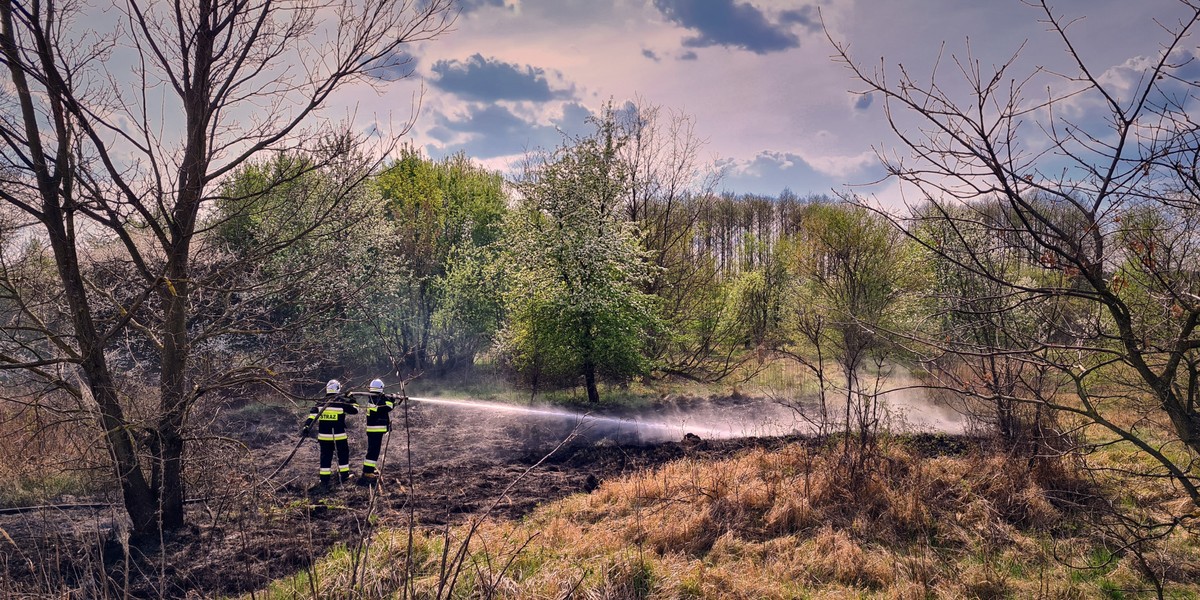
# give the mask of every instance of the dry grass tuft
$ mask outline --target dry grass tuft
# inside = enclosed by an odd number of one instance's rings
[[[38,405],[10,400],[0,400],[0,480],[6,483],[0,487],[0,506],[12,506],[28,504],[42,504],[69,495],[80,495],[104,489],[106,472],[97,473],[97,469],[107,466],[107,456],[99,438],[100,433],[88,415],[74,407],[70,400],[46,396]]]
[[[975,564],[965,567],[960,573],[960,578],[963,597],[977,599],[994,599],[1010,597],[1012,591],[1008,584],[1007,576],[988,564]]]
[[[923,458],[897,444],[883,444],[875,456],[846,456],[836,450],[797,445],[771,451],[758,449],[721,461],[682,460],[643,474],[604,483],[594,494],[575,496],[543,508],[521,522],[484,523],[473,540],[469,579],[460,583],[460,597],[561,598],[572,589],[581,598],[1001,598],[1005,597],[1106,598],[1116,589],[1148,589],[1131,557],[1116,557],[1111,566],[1079,572],[1066,566],[1065,559],[1084,565],[1096,555],[1098,540],[1087,533],[1078,504],[1061,500],[1087,490],[1068,464],[977,453],[962,457]],[[1200,593],[1197,577],[1197,559],[1197,540],[1182,530],[1154,547],[1148,555],[1182,593]],[[418,592],[427,594],[436,589],[440,540],[422,534],[418,540]],[[375,548],[379,565],[403,565],[403,545],[385,540]],[[376,575],[397,582],[403,574]],[[333,596],[345,590],[323,587]]]

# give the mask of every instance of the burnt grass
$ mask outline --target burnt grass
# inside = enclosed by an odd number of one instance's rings
[[[201,495],[188,505],[188,528],[153,542],[127,548],[119,542],[119,509],[91,510],[50,509],[0,518],[0,590],[19,593],[75,591],[78,597],[128,593],[134,597],[211,597],[249,592],[309,567],[338,545],[353,546],[381,527],[407,528],[410,524],[437,532],[482,515],[492,519],[519,519],[541,504],[577,493],[587,493],[604,481],[687,457],[714,461],[751,448],[775,448],[797,443],[820,444],[828,441],[799,436],[705,439],[681,435],[677,441],[645,443],[635,435],[611,427],[509,413],[412,402],[409,409],[394,412],[393,429],[381,458],[383,477],[374,497],[367,488],[348,483],[320,496],[308,491],[317,482],[318,448],[314,440],[301,442],[292,459],[270,481],[264,481],[296,448],[303,412],[291,407],[243,406],[211,422],[208,435],[191,457],[192,491]],[[938,434],[907,435],[905,442],[922,455],[963,454],[978,446],[972,439]],[[358,475],[366,444],[360,415],[350,420],[351,472]],[[745,398],[726,400],[729,410],[748,410]]]

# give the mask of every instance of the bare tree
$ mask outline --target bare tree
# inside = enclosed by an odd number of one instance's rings
[[[620,159],[627,164],[629,183],[623,204],[627,220],[638,225],[643,245],[651,252],[651,259],[658,269],[646,288],[649,293],[660,294],[680,288],[672,294],[672,302],[684,302],[695,287],[711,283],[710,278],[697,273],[696,261],[690,255],[697,224],[709,202],[722,173],[716,167],[701,163],[700,152],[705,142],[695,134],[693,117],[639,100],[624,107],[618,115],[622,132],[628,141],[619,149]]]
[[[1075,21],[1055,12],[1046,2],[1031,2],[1068,53],[1071,75],[1040,69],[1014,76],[1015,58],[988,70],[973,55],[951,59],[967,86],[960,97],[936,71],[928,80],[903,69],[869,68],[853,61],[844,45],[835,44],[843,62],[869,91],[884,97],[884,109],[908,156],[882,155],[889,174],[918,190],[924,210],[895,218],[906,233],[958,270],[991,284],[990,294],[1010,307],[1021,302],[1037,305],[1036,335],[1021,335],[1016,327],[1000,323],[1010,335],[1005,349],[991,348],[991,355],[1025,362],[1025,372],[1042,379],[1038,384],[992,389],[989,394],[1013,394],[1012,400],[1044,407],[1088,430],[1104,430],[1095,440],[1115,440],[1152,459],[1155,467],[1137,474],[1171,482],[1200,508],[1200,474],[1195,466],[1200,447],[1200,273],[1196,268],[1200,143],[1194,111],[1197,83],[1181,71],[1193,61],[1200,6],[1184,0],[1172,22],[1164,22],[1162,44],[1157,56],[1129,63],[1135,84],[1126,90],[1096,70],[1076,47],[1069,29]],[[987,257],[994,246],[971,241],[979,229],[1023,257],[1018,269]],[[955,243],[944,245],[916,233],[932,220]],[[956,353],[970,351],[932,338],[930,343]],[[1098,106],[1103,119],[1086,119],[1086,110]],[[998,204],[1008,215],[1002,219],[990,218]],[[1026,91],[1037,85],[1038,96]]]
[[[405,47],[443,33],[454,18],[449,0],[350,1],[199,0],[185,3],[129,2],[115,2],[117,23],[107,23],[84,4],[0,2],[0,51],[9,85],[0,110],[0,199],[30,217],[29,236],[43,241],[50,252],[65,318],[45,322],[36,311],[24,311],[17,326],[36,339],[4,347],[0,368],[23,370],[81,399],[94,410],[105,437],[135,537],[144,538],[183,526],[185,425],[195,400],[213,387],[270,375],[262,365],[199,385],[194,376],[196,345],[220,336],[217,330],[199,331],[195,319],[206,282],[196,267],[206,234],[201,220],[219,196],[220,182],[263,152],[305,148],[313,159],[301,170],[281,173],[265,189],[354,155],[357,138],[322,119],[321,110],[340,89],[405,71]],[[128,374],[113,362],[127,336],[141,338],[156,358],[157,400],[153,420],[137,423],[130,421]],[[102,281],[94,265],[102,245],[106,260],[134,276]],[[346,195],[332,194],[316,222],[327,222]],[[315,224],[272,246],[277,250],[303,238]],[[138,453],[145,444],[150,462]]]
[[[638,98],[617,110],[617,123],[626,142],[619,149],[619,158],[627,166],[628,187],[621,201],[625,219],[636,226],[640,240],[653,269],[642,289],[662,299],[661,311],[665,323],[678,334],[653,340],[651,352],[661,360],[664,373],[692,379],[714,381],[730,375],[767,349],[760,330],[748,344],[745,325],[736,302],[733,282],[742,273],[729,258],[743,249],[725,243],[717,250],[702,241],[716,214],[738,216],[769,230],[758,236],[761,253],[769,257],[779,236],[772,203],[718,199],[714,191],[724,172],[716,163],[705,162],[701,153],[707,141],[696,135],[694,118],[682,112],[670,110]],[[758,281],[780,273],[781,269],[762,268]],[[773,280],[765,283],[766,290],[779,289]],[[764,266],[751,261],[745,270]],[[760,301],[754,308],[762,309],[768,303]]]
[[[788,354],[817,376],[820,392],[818,414],[812,417],[822,429],[831,424],[825,392],[832,388],[842,392],[845,404],[842,419],[848,452],[851,435],[857,436],[859,449],[865,449],[883,421],[882,384],[887,375],[886,359],[894,347],[885,332],[897,329],[897,322],[903,320],[916,279],[914,255],[899,233],[878,215],[855,206],[813,205],[804,227],[803,240],[796,244],[795,261],[796,276],[793,310],[797,344],[807,350]],[[831,373],[824,360],[834,363],[840,373]],[[840,384],[833,383],[840,376]]]

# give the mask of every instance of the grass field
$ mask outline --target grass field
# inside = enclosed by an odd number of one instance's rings
[[[1094,504],[1114,493],[1079,475],[1067,461],[1015,459],[978,450],[957,456],[929,456],[900,442],[886,442],[866,460],[833,447],[794,444],[780,451],[753,450],[733,459],[711,462],[684,459],[647,473],[605,483],[592,494],[580,494],[544,507],[519,522],[483,522],[473,533],[464,525],[443,535],[418,528],[414,540],[412,583],[417,598],[433,597],[453,579],[456,598],[1154,598],[1152,574],[1165,584],[1167,598],[1200,598],[1200,546],[1195,535],[1178,529],[1160,540],[1129,550],[1096,522],[1101,513]],[[303,576],[279,581],[258,597],[281,598],[328,596],[401,597],[408,536],[405,530],[379,531],[365,551],[334,553]],[[451,559],[466,540],[470,544],[455,578]],[[351,587],[349,564],[370,565]]]

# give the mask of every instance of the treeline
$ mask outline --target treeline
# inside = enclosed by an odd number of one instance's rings
[[[418,373],[436,377],[484,360],[524,385],[544,389],[583,385],[598,403],[597,382],[667,374],[705,381],[719,380],[782,340],[782,304],[797,276],[797,254],[813,223],[841,210],[823,195],[767,197],[714,192],[715,174],[695,161],[700,147],[687,131],[688,117],[645,106],[604,113],[591,135],[565,140],[559,148],[532,156],[512,180],[481,167],[462,154],[434,161],[411,149],[355,185],[348,201],[331,202],[325,197],[342,179],[300,154],[281,154],[233,173],[209,222],[216,255],[256,267],[255,278],[268,280],[324,270],[328,279],[294,293],[268,299],[269,318],[277,324],[322,310],[325,315],[295,332],[287,346],[307,350],[328,370]],[[266,240],[302,236],[307,239],[262,263],[254,254]],[[329,205],[330,231],[301,231]],[[690,154],[668,154],[665,148],[691,148]],[[279,339],[258,341],[279,347]]]
[[[864,432],[878,422],[878,406],[859,407],[869,385],[859,378],[887,363],[928,370],[945,363],[927,340],[951,340],[978,323],[979,308],[963,305],[979,279],[947,255],[955,244],[987,261],[1007,261],[1008,268],[1040,278],[1053,271],[998,201],[981,201],[956,209],[929,203],[915,226],[901,225],[866,207],[824,196],[757,196],[714,191],[719,174],[696,161],[700,145],[690,135],[689,118],[648,105],[604,112],[589,135],[564,140],[558,148],[529,156],[520,173],[510,178],[481,167],[464,154],[433,161],[412,149],[348,187],[336,164],[314,169],[315,158],[285,153],[240,169],[224,184],[223,199],[206,222],[214,257],[250,267],[246,282],[295,281],[302,275],[310,283],[283,293],[268,284],[260,300],[276,337],[246,336],[274,370],[311,373],[382,372],[437,377],[482,361],[517,383],[539,390],[581,386],[599,403],[598,382],[623,382],[635,377],[678,377],[710,382],[750,374],[770,356],[798,361],[820,381],[822,395],[835,392],[847,407],[842,424],[857,418]],[[994,222],[968,235],[940,223],[948,210],[970,210]],[[271,249],[268,261],[259,260],[263,248]]]

